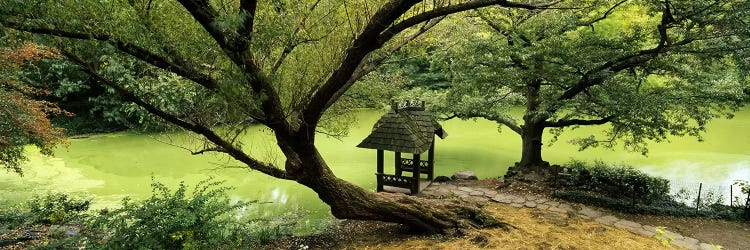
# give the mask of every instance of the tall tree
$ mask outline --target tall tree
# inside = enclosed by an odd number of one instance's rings
[[[0,24],[7,28],[55,37],[67,57],[79,63],[99,85],[107,85],[117,90],[120,95],[168,122],[204,137],[207,142],[193,153],[220,152],[229,155],[252,169],[280,179],[293,180],[317,192],[321,200],[330,205],[333,215],[339,218],[376,220],[402,223],[427,232],[450,232],[457,228],[473,227],[492,220],[477,209],[454,203],[439,202],[401,195],[372,193],[336,177],[319,153],[314,143],[319,126],[337,106],[338,102],[357,80],[369,72],[391,52],[423,33],[446,15],[487,6],[533,9],[542,6],[499,0],[443,1],[395,0],[316,1],[192,0],[164,1],[137,0],[121,1],[30,1],[6,0],[0,12]],[[124,86],[119,76],[106,74],[108,66],[125,56],[148,66],[143,73],[148,75],[150,71],[167,72],[201,89],[192,91],[197,101],[204,97],[219,101],[191,103],[188,107],[173,108],[163,103],[154,103],[152,97],[163,93],[150,91],[147,84],[139,83],[134,86]],[[248,155],[234,139],[237,133],[224,133],[233,129],[216,130],[203,119],[202,114],[226,111],[229,120],[243,121],[249,118],[271,129],[285,158],[283,166]]]
[[[46,90],[32,87],[22,83],[18,78],[22,67],[34,68],[33,63],[46,59],[60,57],[53,50],[33,43],[24,43],[19,45],[10,43],[7,47],[0,48],[0,166],[19,174],[24,174],[21,165],[26,159],[25,154],[25,146],[31,144],[37,146],[42,154],[52,155],[55,147],[61,143],[65,143],[65,137],[62,129],[53,127],[47,115],[59,115],[65,113],[53,103],[39,100],[39,97],[46,94]]]
[[[610,125],[603,135],[593,135],[572,140],[582,149],[599,146],[611,147],[621,144],[627,149],[647,154],[647,141],[661,142],[671,136],[700,136],[710,119],[729,115],[743,105],[742,83],[748,59],[750,4],[746,1],[723,0],[701,1],[568,1],[557,10],[484,9],[469,13],[468,17],[456,20],[463,23],[463,29],[454,29],[454,35],[438,31],[438,35],[467,37],[468,42],[456,45],[454,41],[438,38],[435,47],[448,48],[432,54],[434,68],[447,73],[452,82],[450,89],[443,91],[414,91],[421,96],[433,96],[434,107],[450,117],[467,118],[482,117],[507,127],[522,138],[522,155],[518,166],[531,169],[548,165],[542,158],[543,131],[550,129],[555,140],[564,130],[593,125]],[[515,118],[510,110],[521,105],[526,109],[521,117]]]

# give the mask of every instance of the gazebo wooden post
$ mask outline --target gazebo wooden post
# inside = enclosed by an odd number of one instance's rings
[[[415,171],[412,172],[412,179],[411,194],[416,194],[419,192],[420,182],[419,184],[420,178],[419,166],[420,158],[420,154],[414,154],[413,162],[413,166],[412,166]]]
[[[398,176],[402,176],[401,161],[401,152],[395,152],[395,175]]]
[[[377,152],[377,171],[376,175],[377,181],[377,192],[382,192],[383,190],[382,176],[381,176],[384,172],[384,150],[378,149]]]
[[[428,180],[433,180],[434,176],[434,157],[435,143],[433,138],[428,154]]]

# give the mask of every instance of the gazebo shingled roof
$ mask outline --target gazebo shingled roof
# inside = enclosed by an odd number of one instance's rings
[[[424,111],[424,107],[406,107],[402,108],[394,107],[391,111],[382,116],[374,126],[371,134],[356,147],[419,154],[429,150],[434,138],[433,135],[437,135],[441,138],[447,137],[447,133],[442,129],[442,127],[431,115]]]

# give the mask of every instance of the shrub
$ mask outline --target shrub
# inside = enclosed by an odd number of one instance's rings
[[[599,194],[580,191],[556,191],[551,194],[554,197],[574,202],[596,206],[634,214],[642,214],[663,215],[685,217],[699,217],[717,219],[725,219],[734,220],[740,218],[742,213],[740,209],[718,204],[710,205],[706,210],[698,210],[694,207],[689,206],[672,200],[660,200],[651,204],[643,204],[633,203],[620,199],[609,197]]]
[[[30,223],[55,224],[63,224],[82,217],[88,209],[92,200],[72,197],[68,194],[62,193],[49,193],[44,196],[35,196],[24,204],[29,208],[28,217]]]
[[[578,190],[591,191],[610,197],[617,198],[625,198],[629,199],[633,202],[637,201],[649,204],[655,201],[669,199],[669,181],[663,178],[653,177],[646,174],[641,171],[625,165],[611,165],[597,160],[592,166],[582,161],[572,161],[568,166],[574,172],[573,181],[573,188]]]
[[[95,219],[90,225],[91,232],[99,232],[104,235],[94,235],[94,244],[103,248],[126,249],[205,249],[232,248],[243,241],[238,232],[241,227],[239,220],[241,209],[250,203],[246,202],[231,202],[226,192],[229,188],[221,186],[222,182],[218,182],[208,179],[197,184],[190,195],[187,194],[187,187],[182,182],[174,193],[162,183],[152,182],[152,197],[142,202],[135,202],[126,197],[122,203],[122,208],[116,209]]]

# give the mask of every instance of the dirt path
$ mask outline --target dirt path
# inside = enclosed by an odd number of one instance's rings
[[[521,195],[501,190],[500,191],[485,187],[477,186],[473,186],[471,182],[442,183],[436,182],[426,188],[422,195],[427,197],[440,198],[446,198],[455,197],[467,202],[474,202],[479,203],[490,202],[494,202],[506,204],[516,208],[525,208],[545,210],[565,214],[570,217],[578,217],[625,230],[635,234],[647,237],[653,237],[665,239],[669,239],[671,245],[693,250],[703,249],[707,250],[716,249],[713,245],[707,242],[702,242],[695,238],[685,236],[676,232],[656,228],[661,225],[642,224],[632,220],[624,219],[600,209],[578,204],[552,200],[537,194],[529,194]]]

